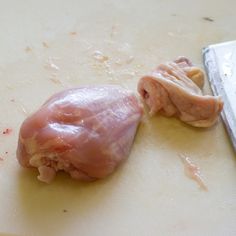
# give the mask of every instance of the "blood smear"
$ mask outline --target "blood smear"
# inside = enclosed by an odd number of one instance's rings
[[[2,134],[6,135],[11,133],[12,131],[12,129],[8,128],[6,128],[2,133]]]
[[[180,157],[184,165],[185,174],[190,178],[197,182],[200,188],[201,188],[206,191],[208,190],[208,189],[202,177],[200,170],[200,168],[193,163],[190,158],[184,155],[180,155]]]

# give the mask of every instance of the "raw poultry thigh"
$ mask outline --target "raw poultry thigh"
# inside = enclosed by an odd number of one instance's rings
[[[119,163],[128,156],[142,115],[142,110],[135,95],[131,92],[119,86],[111,85],[103,86],[92,86],[69,89],[56,94],[49,99],[40,109],[24,121],[20,129],[18,146],[17,157],[21,165],[25,167],[33,167],[38,169],[39,173],[38,179],[48,183],[54,178],[57,171],[62,170],[70,174],[72,178],[89,181],[104,177],[112,173]]]

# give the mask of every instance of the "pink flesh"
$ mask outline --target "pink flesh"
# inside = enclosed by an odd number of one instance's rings
[[[159,65],[151,74],[141,78],[138,85],[138,90],[144,101],[150,109],[150,116],[159,113],[168,117],[173,116],[177,117],[184,122],[197,127],[208,127],[213,125],[217,120],[218,116],[222,109],[223,103],[219,97],[207,96],[209,95],[203,96],[201,89],[204,83],[204,74],[199,68],[193,67],[191,63],[187,58],[182,57],[172,62],[167,62],[169,63]]]
[[[104,177],[112,173],[119,163],[128,156],[142,115],[142,110],[135,95],[119,86],[107,85],[105,86],[94,86],[69,89],[52,96],[40,109],[24,121],[21,127],[19,137],[17,155],[20,164],[25,167],[34,167],[39,169],[40,174],[38,178],[42,181],[46,182],[50,182],[57,171],[62,170],[69,173],[72,178],[89,181]]]
[[[201,189],[202,188],[203,190],[207,190],[207,186],[205,184],[201,175],[200,168],[195,165],[190,159],[191,158],[181,155],[181,159],[184,165],[185,173],[187,176],[197,182]]]

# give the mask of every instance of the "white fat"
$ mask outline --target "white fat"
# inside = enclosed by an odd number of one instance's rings
[[[29,161],[29,164],[34,167],[39,167],[43,165],[43,161],[42,160],[43,155],[41,154],[34,154]]]
[[[56,174],[55,170],[53,168],[45,166],[41,166],[38,168],[39,174],[37,178],[41,181],[46,183],[50,183],[54,178]]]
[[[46,157],[51,160],[56,160],[58,158],[58,154],[56,153],[49,153],[45,154]]]

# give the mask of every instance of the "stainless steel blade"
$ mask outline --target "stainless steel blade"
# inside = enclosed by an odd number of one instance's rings
[[[214,95],[218,95],[222,97],[224,104],[223,110],[221,114],[223,121],[230,137],[234,148],[236,151],[236,41],[231,41],[229,42],[221,43],[219,44],[211,45],[203,49],[203,58],[204,64],[209,81]]]

